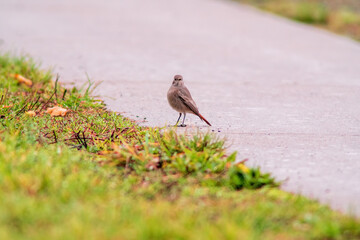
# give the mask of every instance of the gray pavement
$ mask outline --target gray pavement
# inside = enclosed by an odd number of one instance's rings
[[[145,125],[160,126],[174,123],[178,115],[167,105],[166,94],[174,74],[182,74],[201,112],[213,125],[212,130],[226,136],[231,144],[230,150],[238,150],[238,159],[249,158],[249,164],[261,166],[264,171],[269,171],[280,180],[286,180],[282,188],[288,191],[299,193],[319,200],[345,212],[360,214],[360,44],[349,39],[307,26],[282,19],[230,1],[212,0],[155,0],[151,1],[125,0],[92,1],[84,0],[33,0],[0,0],[0,50],[27,53],[42,61],[45,66],[54,66],[54,70],[60,74],[62,82],[81,84],[86,80],[85,72],[95,81],[103,80],[97,91],[111,108],[140,121],[146,118]],[[192,126],[208,129],[196,116],[189,116],[187,123]]]

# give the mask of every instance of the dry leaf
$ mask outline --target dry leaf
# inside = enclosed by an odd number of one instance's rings
[[[10,74],[10,77],[12,77],[16,79],[16,81],[17,79],[19,83],[24,83],[26,85],[31,87],[33,83],[32,82],[32,81],[24,77],[19,74]]]
[[[31,117],[37,116],[36,115],[35,111],[28,111],[26,112],[25,113],[25,114]]]
[[[51,114],[52,117],[57,116],[65,116],[66,114],[69,110],[63,108],[58,106],[52,108],[48,108],[46,112],[50,114]]]

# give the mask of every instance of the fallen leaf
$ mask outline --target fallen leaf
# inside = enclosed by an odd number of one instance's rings
[[[65,116],[69,110],[63,108],[58,106],[52,108],[48,108],[46,112],[50,114],[52,117],[57,116]]]
[[[231,162],[227,162],[225,166],[227,170],[228,169],[232,166],[232,163]]]
[[[33,83],[32,82],[32,81],[26,78],[19,74],[10,74],[10,77],[12,77],[16,79],[16,81],[17,79],[19,83],[24,83],[26,85],[31,87]]]
[[[248,167],[244,165],[246,164],[243,163],[239,163],[237,164],[238,170],[239,168],[242,172],[247,173],[250,171]]]
[[[31,117],[37,116],[36,115],[35,111],[28,111],[26,112],[25,113],[25,114]]]

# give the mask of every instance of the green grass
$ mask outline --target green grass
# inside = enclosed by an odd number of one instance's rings
[[[287,17],[294,20],[308,24],[311,24],[341,34],[346,35],[356,40],[360,41],[360,1],[356,0],[341,0],[343,1],[335,0],[238,0],[236,1],[247,3],[255,6],[261,9],[272,12],[279,15]]]
[[[234,163],[236,153],[228,154],[225,150],[225,142],[214,135],[203,133],[187,136],[170,129],[149,128],[137,126],[134,122],[106,109],[103,103],[90,97],[91,89],[85,86],[82,91],[75,89],[66,89],[51,81],[51,72],[43,72],[27,57],[17,58],[2,54],[0,63],[0,239],[360,239],[360,222],[356,218],[341,214],[304,197],[281,191],[271,175],[262,173],[259,168],[247,168],[244,163]],[[51,117],[45,110],[56,105],[71,110],[63,117]],[[14,72],[34,81],[33,87],[20,84],[11,76]],[[28,111],[36,111],[36,116],[27,115]]]

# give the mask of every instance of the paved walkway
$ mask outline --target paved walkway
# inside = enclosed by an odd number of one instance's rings
[[[33,0],[0,0],[0,47],[3,51],[12,50],[29,53],[42,61],[45,65],[56,66],[54,71],[60,73],[62,82],[84,82],[86,71],[93,80],[104,80],[98,90],[112,109],[139,120],[146,118],[148,125],[162,126],[176,121],[177,115],[167,104],[166,93],[174,74],[182,74],[201,112],[214,125],[211,129],[227,136],[232,144],[230,149],[239,151],[239,159],[249,158],[251,164],[260,165],[264,171],[270,171],[279,179],[287,179],[282,189],[304,194],[329,204],[336,209],[360,213],[360,43],[317,29],[285,20],[230,1],[214,0],[155,0],[151,1],[129,0],[96,1],[82,0]],[[204,124],[193,116],[188,118],[189,124],[206,129]]]

